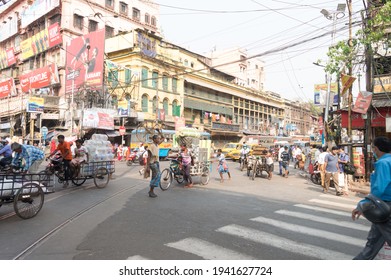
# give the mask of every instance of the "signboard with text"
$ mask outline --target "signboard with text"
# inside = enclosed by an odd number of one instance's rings
[[[16,57],[14,52],[14,48],[10,48],[3,51],[4,50],[0,50],[0,70],[3,69],[7,68],[11,66],[16,63]]]
[[[109,130],[114,130],[114,117],[113,117],[115,114],[113,110],[93,109],[88,109],[84,111],[83,116],[83,122],[82,124],[83,128],[95,128]]]
[[[314,87],[314,105],[324,106],[326,105],[326,101],[328,89],[328,84],[315,84]],[[339,104],[338,103],[338,99],[339,101],[338,94],[338,84],[336,83],[331,83],[330,86],[330,106]]]
[[[14,95],[16,94],[15,91],[14,79],[12,78],[0,82],[0,98],[4,98],[10,96],[10,95]]]
[[[57,66],[56,64],[53,64],[37,69],[26,74],[19,76],[20,81],[21,91],[26,93],[31,90],[38,89],[55,85],[60,83]]]
[[[39,113],[43,112],[44,108],[44,98],[34,97],[29,97],[27,107],[27,112],[34,113]]]

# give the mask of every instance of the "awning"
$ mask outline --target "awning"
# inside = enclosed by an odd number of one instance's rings
[[[372,99],[372,106],[377,107],[391,107],[391,100],[389,99],[376,99],[378,100]]]
[[[116,137],[121,136],[119,132],[115,130],[107,130],[103,132],[109,137]]]

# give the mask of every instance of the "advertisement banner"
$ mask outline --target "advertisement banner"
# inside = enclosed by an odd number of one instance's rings
[[[43,30],[31,37],[25,40],[20,43],[21,53],[21,57],[23,61],[29,58],[45,51],[57,45],[62,43],[62,37],[60,31],[60,27],[58,23],[54,23],[54,24]]]
[[[99,111],[95,109],[88,109],[84,111],[83,118],[83,122],[82,124],[83,128],[95,128],[109,130],[114,130],[114,120],[113,116],[114,114],[109,112],[102,109],[99,109]]]
[[[0,82],[0,98],[4,98],[10,96],[10,95],[14,95],[16,94],[15,91],[14,79],[12,78]]]
[[[344,95],[353,84],[356,79],[356,78],[345,74],[341,74],[341,82],[342,86],[341,95]]]
[[[4,50],[0,50],[0,70],[3,69],[7,68],[11,66],[16,63],[16,58],[14,52],[14,48],[10,48],[3,51]]]
[[[57,66],[56,64],[52,64],[42,68],[32,71],[27,74],[21,75],[19,78],[20,82],[21,90],[26,93],[31,90],[38,89],[55,85],[60,83]]]
[[[121,100],[123,101],[118,101],[118,108],[117,106],[118,111],[118,115],[121,116],[128,116],[129,111],[128,108],[128,101],[126,100]]]
[[[374,87],[373,86],[373,91],[374,93],[378,93],[391,92],[391,76],[387,76],[383,77],[377,77],[373,79]]]
[[[314,87],[314,103],[315,105],[324,106],[326,105],[326,100],[328,88],[328,84],[315,84]],[[330,106],[337,105],[339,100],[338,95],[338,84],[336,83],[331,83],[330,86]]]
[[[21,15],[21,28],[25,28],[33,22],[48,13],[55,8],[59,6],[60,2],[60,0],[35,0],[31,5],[27,5],[27,7],[23,12]]]
[[[185,118],[181,117],[175,116],[175,131],[179,131],[182,127],[185,127]]]
[[[27,112],[34,113],[39,113],[43,112],[44,108],[44,98],[34,97],[29,97],[27,107]]]
[[[371,103],[372,99],[372,92],[363,91],[359,93],[352,111],[362,114],[366,114],[367,111]]]
[[[104,50],[105,34],[105,30],[103,29],[73,39],[67,47],[66,52],[66,85],[65,92],[69,94],[72,92],[72,88],[76,89],[83,85],[91,87],[102,88],[103,78]]]

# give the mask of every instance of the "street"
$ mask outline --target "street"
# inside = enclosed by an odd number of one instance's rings
[[[148,197],[149,179],[142,179],[138,172],[140,168],[137,164],[129,167],[123,162],[116,162],[116,172],[106,188],[98,190],[90,179],[83,186],[63,189],[58,185],[55,193],[46,195],[44,206],[37,216],[28,220],[23,220],[12,214],[12,207],[5,205],[0,208],[0,259],[77,260],[123,260],[127,259],[172,260],[224,259],[241,260],[303,260],[320,259],[329,260],[350,259],[358,253],[365,244],[370,223],[364,219],[352,222],[350,212],[363,195],[351,192],[347,197],[336,197],[333,189],[327,194],[323,194],[321,187],[313,184],[292,168],[288,179],[274,174],[272,180],[258,177],[253,181],[248,178],[245,171],[241,172],[238,163],[228,162],[233,179],[221,183],[214,162],[209,185],[195,184],[193,188],[186,189],[174,183],[167,191],[156,190],[157,198]],[[161,163],[161,170],[170,163],[166,161]],[[275,171],[279,168],[276,162]]]

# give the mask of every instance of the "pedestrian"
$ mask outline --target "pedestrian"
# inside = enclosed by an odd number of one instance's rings
[[[371,188],[370,193],[384,201],[391,207],[391,140],[386,137],[377,137],[373,140],[372,147],[373,155],[377,160],[374,165],[374,172],[370,175]],[[368,233],[367,242],[364,248],[353,260],[370,260],[374,259],[386,241],[391,246],[391,218],[387,222],[381,223],[372,223],[371,227]],[[352,219],[355,220],[359,218],[362,212],[357,208],[352,211]],[[364,198],[361,202],[365,202]]]
[[[123,146],[124,145],[120,144],[117,149],[117,157],[118,161],[121,161],[122,159],[123,153],[122,155],[123,150]]]
[[[311,149],[310,151],[310,155],[311,163],[314,165],[315,164],[317,160],[316,159],[316,155],[317,153],[319,157],[319,150],[316,144],[314,144]]]
[[[185,188],[189,188],[193,187],[193,184],[192,179],[190,174],[192,162],[192,157],[191,153],[187,147],[187,145],[186,144],[182,144],[181,147],[181,151],[180,151],[178,159],[180,163],[180,166],[183,172],[184,178],[184,179],[187,183],[185,186]]]
[[[229,170],[224,154],[223,154],[221,149],[218,149],[217,153],[218,161],[218,165],[217,169],[219,173],[220,177],[220,182],[223,183],[224,181],[223,174],[226,173],[228,174],[229,180],[231,179],[231,175],[229,171]]]
[[[270,180],[272,179],[272,175],[274,170],[274,163],[272,155],[272,151],[270,150],[266,152],[266,170],[268,174],[268,179]]]
[[[151,171],[151,176],[149,196],[150,197],[154,198],[158,196],[154,193],[154,188],[159,187],[160,187],[160,179],[161,175],[159,163],[159,145],[165,140],[157,135],[153,135],[152,140],[153,140],[153,142],[150,146],[150,157],[148,157],[148,165]]]
[[[15,156],[13,157],[11,165],[17,166],[20,167],[19,163],[21,159],[24,159],[25,163],[23,167],[23,171],[25,172],[36,173],[38,170],[40,165],[43,161],[45,157],[44,152],[40,149],[34,146],[30,145],[23,145],[15,142],[11,144],[11,149],[15,152]]]
[[[346,153],[345,152],[343,148],[341,147],[339,151],[338,157],[339,169],[341,178],[343,174],[343,191],[344,195],[348,195],[349,179],[349,175],[344,172],[344,167],[349,161],[350,163],[350,158],[348,154]],[[340,186],[342,186],[342,184],[340,181]]]
[[[327,154],[325,158],[325,184],[323,192],[326,193],[328,192],[330,185],[330,180],[332,179],[334,183],[334,186],[336,190],[336,195],[338,196],[343,195],[342,189],[339,187],[338,176],[339,172],[338,157],[338,153],[339,149],[337,146],[333,146],[331,150],[331,153]]]
[[[327,146],[325,146],[319,148],[320,152],[318,159],[318,169],[320,173],[321,179],[321,185],[324,189],[325,187],[325,158],[328,153],[329,155],[329,150]]]
[[[283,167],[281,155],[284,150],[285,150],[283,146],[281,145],[278,152],[278,156],[279,168],[279,175],[282,175],[282,171]]]
[[[288,178],[289,172],[289,161],[290,159],[288,150],[288,146],[286,146],[285,145],[284,150],[281,154],[282,164],[283,171],[282,175],[283,177]]]
[[[144,146],[143,147],[144,151],[143,152],[140,156],[139,159],[139,163],[142,167],[143,168],[139,170],[140,175],[143,175],[145,171],[146,166],[148,161],[148,146],[146,145]]]

